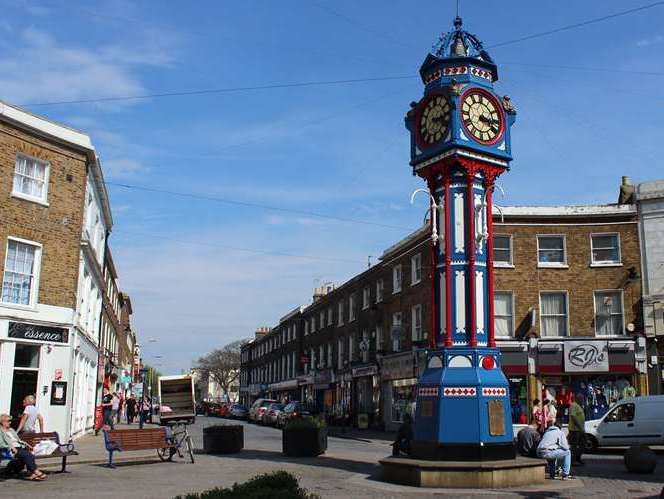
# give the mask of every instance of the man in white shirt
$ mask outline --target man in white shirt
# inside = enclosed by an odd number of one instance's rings
[[[564,433],[553,422],[549,421],[549,425],[543,435],[538,445],[536,453],[537,457],[545,459],[547,462],[550,478],[555,479],[557,466],[562,467],[562,480],[568,480],[574,478],[570,475],[571,459],[571,453],[569,444]]]
[[[19,423],[17,430],[17,433],[25,432],[26,433],[34,433],[37,429],[37,421],[39,424],[39,431],[43,433],[44,431],[44,419],[36,407],[36,400],[34,395],[27,395],[23,401],[24,411]]]

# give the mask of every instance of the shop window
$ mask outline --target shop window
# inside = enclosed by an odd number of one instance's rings
[[[494,323],[495,335],[499,337],[510,337],[514,335],[514,323],[513,318],[514,314],[513,293],[504,291],[496,291],[494,297]]]
[[[402,285],[402,265],[398,265],[393,268],[393,293],[397,293],[401,291]]]
[[[537,235],[538,257],[538,266],[566,266],[567,261],[566,260],[565,237],[561,235]]]
[[[33,305],[36,301],[35,297],[36,293],[36,281],[37,281],[41,250],[40,246],[23,241],[12,239],[8,239],[2,290],[2,302],[28,306]]]
[[[14,363],[15,368],[32,368],[39,369],[39,362],[40,350],[39,346],[24,344],[16,344]]]
[[[567,336],[568,332],[567,301],[567,292],[542,292],[540,295],[541,334],[542,337],[554,337]]]
[[[494,235],[493,257],[495,266],[513,266],[512,253],[512,239],[511,235]]]
[[[16,159],[12,194],[13,196],[45,204],[47,200],[49,169],[48,163],[41,161],[22,155],[18,155]]]
[[[599,291],[595,292],[594,300],[595,304],[595,327],[597,335],[619,335],[624,334],[623,320],[623,302],[622,291],[617,290],[615,291]]]
[[[591,237],[591,251],[592,259],[591,263],[594,265],[615,265],[621,263],[620,247],[618,234],[593,234]]]
[[[607,422],[628,422],[634,420],[635,412],[635,404],[631,403],[625,403],[627,404],[622,404],[613,409],[606,417],[605,420]]]
[[[416,284],[421,281],[421,275],[422,271],[421,266],[421,254],[412,255],[411,260],[411,286]]]
[[[383,301],[384,286],[384,282],[383,279],[379,279],[376,283],[376,303],[379,303]]]
[[[403,422],[404,415],[407,414],[412,413],[412,405],[415,400],[415,395],[416,385],[410,384],[402,384],[402,382],[407,380],[398,380],[393,382],[392,391],[392,399],[391,416],[392,422],[397,423]]]

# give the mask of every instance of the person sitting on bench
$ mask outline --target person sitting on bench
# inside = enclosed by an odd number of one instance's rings
[[[28,479],[32,481],[40,481],[44,480],[48,477],[36,467],[35,458],[30,449],[30,446],[19,438],[15,430],[10,426],[11,422],[11,417],[6,414],[0,414],[0,449],[9,449],[14,458],[7,467],[11,472],[20,473],[25,466],[30,474]]]
[[[562,430],[556,426],[555,421],[551,419],[547,421],[548,426],[541,439],[537,449],[537,457],[545,459],[547,462],[550,478],[555,480],[556,476],[557,467],[562,467],[562,480],[568,480],[574,478],[570,475],[571,459],[571,451],[566,437]]]
[[[399,456],[402,452],[409,456],[410,452],[411,442],[413,438],[413,431],[412,418],[410,414],[406,413],[403,417],[403,421],[398,430],[396,438],[393,444],[393,456]]]

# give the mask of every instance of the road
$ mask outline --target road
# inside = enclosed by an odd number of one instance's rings
[[[326,454],[317,458],[289,458],[281,455],[281,432],[275,429],[242,423],[245,427],[245,448],[243,452],[230,456],[196,455],[195,465],[179,458],[174,463],[127,463],[114,470],[98,465],[73,465],[69,474],[51,474],[47,482],[35,483],[12,479],[0,483],[0,498],[22,498],[47,497],[75,499],[129,498],[171,498],[176,495],[234,483],[271,470],[284,470],[292,472],[300,478],[302,486],[324,498],[380,498],[431,497],[435,495],[448,495],[458,497],[554,497],[658,497],[664,481],[664,455],[659,455],[657,475],[640,476],[628,475],[624,470],[621,453],[605,453],[586,457],[586,467],[575,470],[581,479],[567,482],[549,481],[543,488],[505,491],[429,490],[392,485],[377,480],[379,469],[377,461],[390,453],[389,442],[384,440],[363,441],[330,437]],[[196,448],[202,448],[202,429],[206,426],[226,421],[200,416],[191,430]]]

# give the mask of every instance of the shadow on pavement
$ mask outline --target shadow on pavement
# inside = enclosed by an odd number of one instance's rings
[[[348,459],[344,459],[322,455],[314,458],[308,457],[291,457],[283,455],[281,451],[275,451],[246,449],[237,454],[209,455],[210,457],[225,458],[230,458],[244,460],[265,460],[273,463],[278,462],[299,464],[337,469],[357,473],[361,473],[369,475],[373,475],[381,470],[378,463],[370,463]]]

